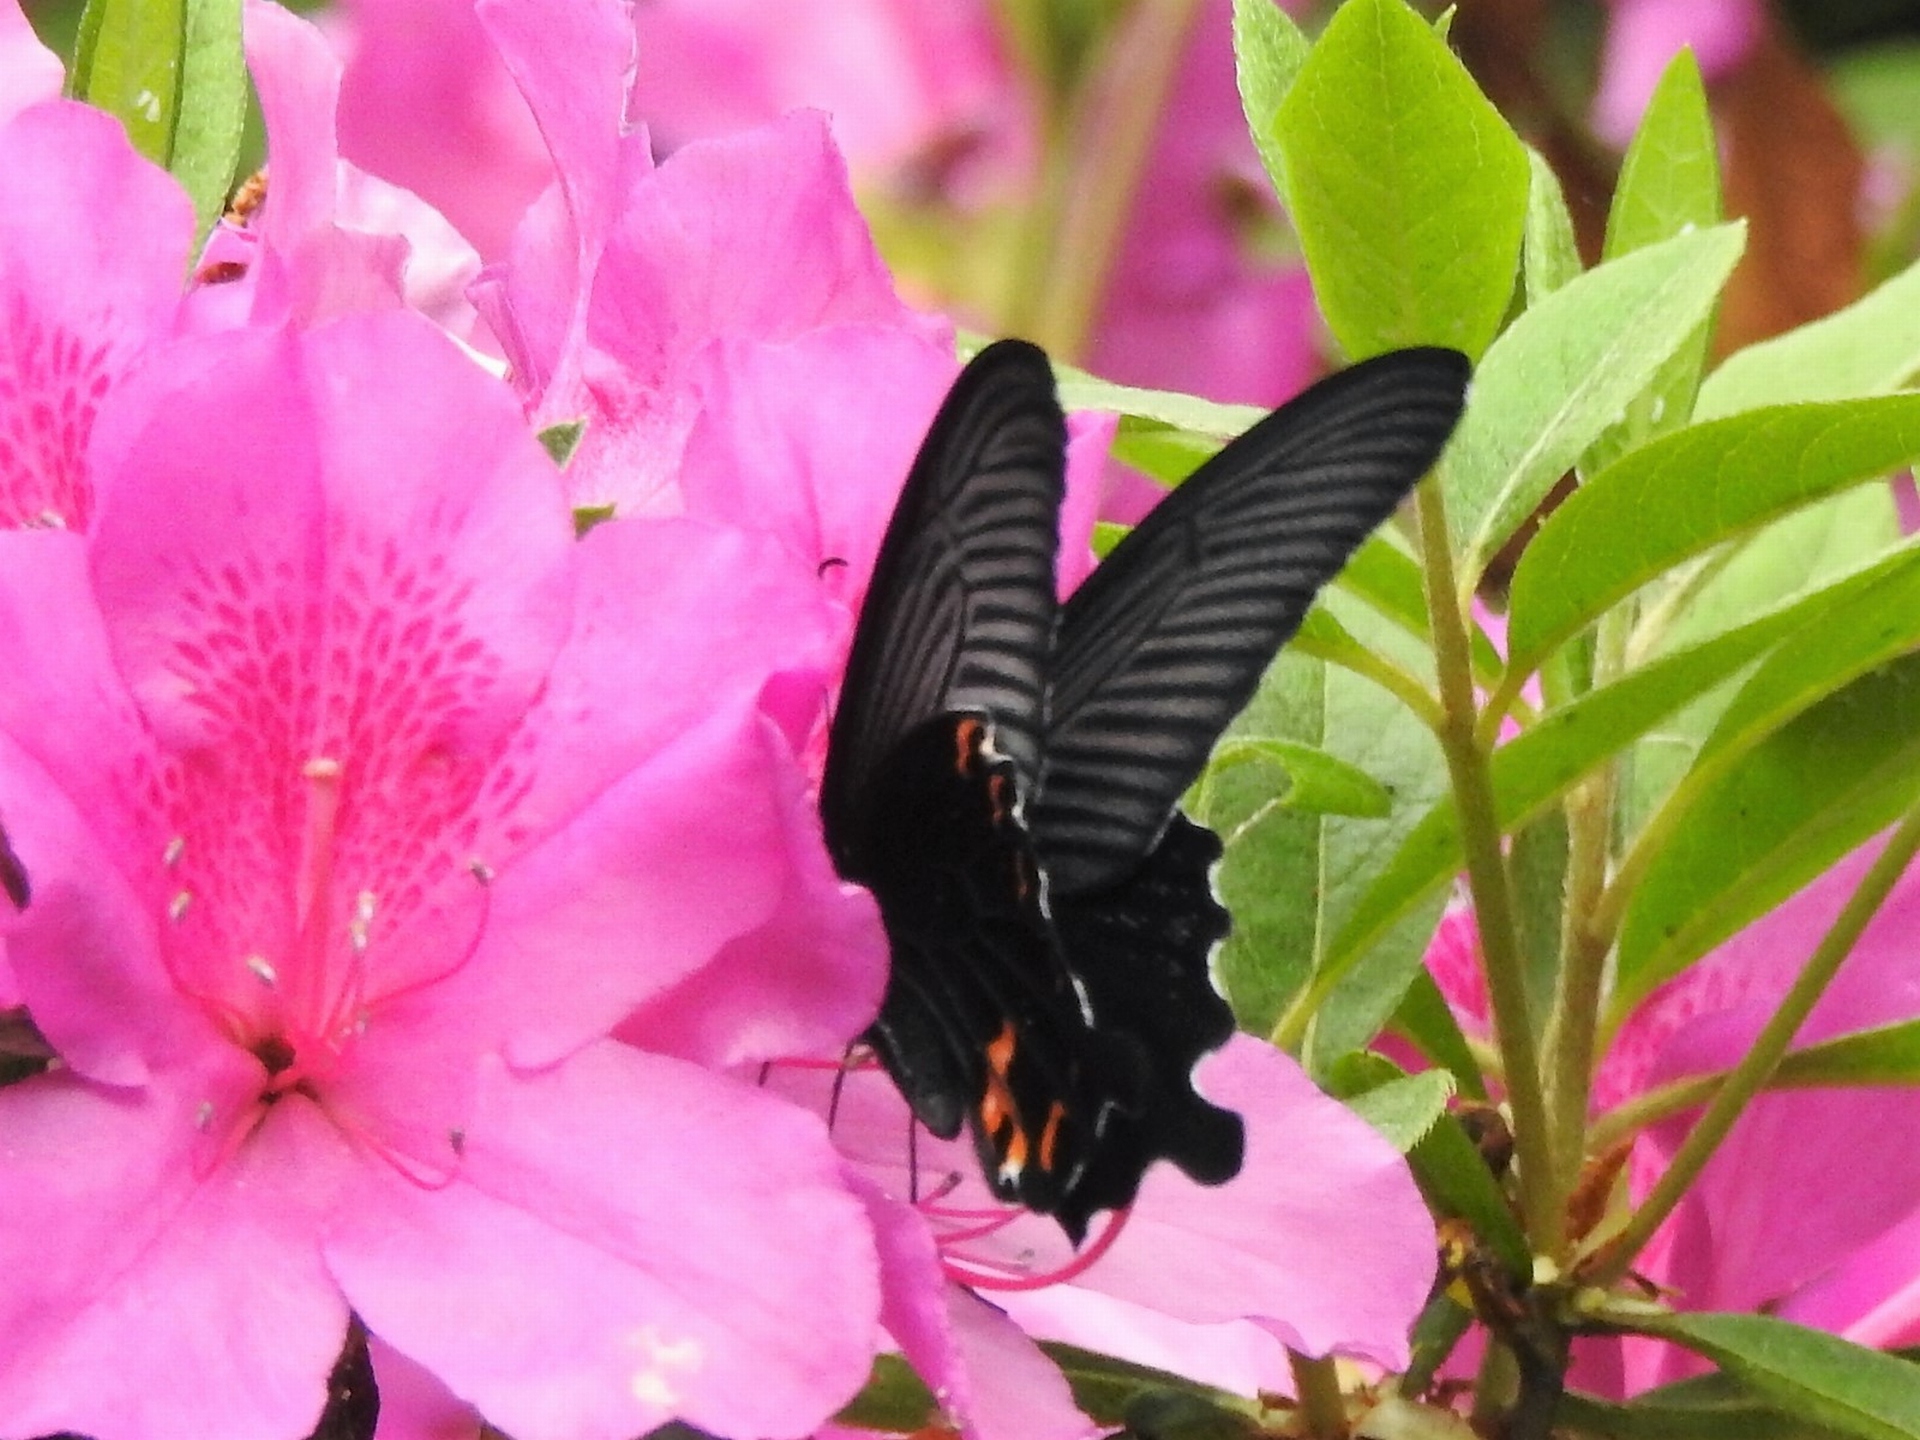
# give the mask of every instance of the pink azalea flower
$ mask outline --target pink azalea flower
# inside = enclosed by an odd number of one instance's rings
[[[103,501],[92,534],[0,532],[0,809],[36,892],[0,925],[26,1004],[64,1063],[0,1093],[2,1228],[0,1411],[18,1434],[306,1436],[351,1311],[380,1339],[521,1440],[626,1439],[677,1417],[721,1433],[796,1436],[827,1417],[865,1378],[877,1304],[871,1236],[816,1119],[696,1064],[608,1039],[627,1013],[693,978],[725,945],[796,904],[796,856],[818,841],[787,740],[757,705],[772,672],[816,668],[825,646],[765,541],[690,520],[607,524],[577,542],[553,472],[510,395],[418,316],[359,316],[306,333],[224,332],[183,342],[111,397],[95,431]],[[854,996],[806,995],[770,976],[767,1008],[820,1006],[851,1034],[879,989],[870,936],[841,972]],[[811,904],[870,913],[862,898],[815,887]]]
[[[1188,391],[1222,402],[1275,406],[1299,391],[1321,371],[1317,314],[1305,268],[1297,261],[1278,262],[1258,256],[1249,232],[1281,225],[1277,200],[1249,136],[1237,88],[1231,38],[1231,0],[1205,0],[1191,24],[1190,37],[1135,193],[1132,213],[1103,295],[1087,361],[1097,373],[1131,384]]]
[[[1405,1366],[1408,1328],[1428,1295],[1436,1263],[1433,1225],[1399,1153],[1351,1112],[1318,1092],[1291,1059],[1242,1035],[1199,1065],[1200,1089],[1246,1116],[1249,1146],[1241,1176],[1221,1187],[1200,1187],[1167,1165],[1150,1170],[1130,1215],[1076,1257],[1053,1221],[999,1204],[983,1184],[970,1139],[942,1142],[919,1132],[890,1081],[873,1068],[777,1067],[770,1083],[825,1110],[855,1186],[871,1207],[883,1259],[884,1325],[968,1440],[1063,1440],[1095,1433],[1029,1335],[1058,1339],[1243,1388],[1286,1387],[1284,1350],[1352,1356],[1389,1367]]]
[[[1690,45],[1708,81],[1730,72],[1746,58],[1764,31],[1765,19],[1762,0],[1613,0],[1600,66],[1599,84],[1593,102],[1594,131],[1618,147],[1627,145],[1660,78],[1675,53]]]
[[[533,116],[475,12],[474,0],[348,0],[328,33],[346,60],[340,90],[340,145],[343,155],[361,169],[416,194],[446,217],[485,258],[499,257],[529,204],[555,179],[554,163]],[[548,9],[563,29],[573,24],[560,5]],[[630,61],[631,33],[629,28],[622,60]]]
[[[835,138],[857,180],[931,183],[964,195],[1032,165],[1033,126],[992,5],[976,0],[932,6],[901,0],[812,0],[774,8],[744,0],[657,0],[636,10],[639,66],[635,90],[641,112],[667,147],[753,128],[801,106],[830,111]]]
[[[239,324],[314,324],[359,311],[409,307],[422,311],[459,339],[476,338],[477,317],[464,292],[479,273],[479,257],[438,212],[414,195],[341,161],[334,131],[341,66],[313,25],[267,0],[250,0],[245,13],[248,60],[266,122],[270,181],[257,216],[222,222],[211,238],[199,274],[209,281],[194,297],[195,328],[210,329]]]
[[[674,509],[672,484],[682,446],[704,401],[690,378],[702,349],[726,338],[784,342],[829,325],[870,324],[938,330],[901,305],[856,208],[822,116],[801,112],[762,132],[686,147],[655,172],[624,159],[629,177],[598,240],[582,238],[571,252],[544,245],[549,217],[536,210],[492,291],[482,296],[483,311],[503,340],[537,425],[585,419],[587,429],[566,473],[575,504]],[[575,232],[587,236],[586,208],[569,184]]]
[[[195,227],[190,202],[177,182],[135,152],[118,120],[83,105],[55,100],[23,110],[0,128],[0,301],[6,312],[0,366],[0,527],[50,524],[83,530],[94,511],[96,483],[85,455],[96,414],[105,397],[175,325]]]
[[[1920,1121],[1920,1099],[1910,1087],[1783,1091],[1758,1096],[1634,1268],[1691,1310],[1767,1310],[1846,1332],[1892,1334],[1916,1312],[1905,1288],[1916,1270],[1887,1263],[1920,1241],[1920,1158],[1903,1139]],[[1860,879],[1877,845],[1848,858],[1649,997],[1623,1026],[1597,1072],[1593,1099],[1597,1112],[1687,1075],[1725,1070],[1745,1052]],[[1920,928],[1920,876],[1908,876],[1877,914],[1796,1040],[1800,1046],[1920,1016],[1920,972],[1912,937]],[[1697,1359],[1664,1343],[1582,1341],[1583,1383],[1634,1392],[1704,1368]],[[1428,953],[1428,966],[1463,1022],[1484,1030],[1486,1009],[1471,911],[1451,912]],[[1695,1118],[1691,1114],[1652,1128],[1637,1140],[1628,1170],[1634,1196],[1647,1194]]]
[[[24,108],[60,96],[64,83],[64,66],[57,55],[41,43],[16,0],[0,0],[0,124],[8,120]]]

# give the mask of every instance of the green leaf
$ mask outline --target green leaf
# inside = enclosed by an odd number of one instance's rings
[[[1291,18],[1271,0],[1233,0],[1233,38],[1239,91],[1247,124],[1266,171],[1278,187],[1281,161],[1277,132],[1279,110],[1307,56],[1310,44]]]
[[[1603,256],[1612,259],[1696,228],[1714,225],[1721,220],[1720,181],[1715,139],[1699,67],[1691,50],[1682,48],[1671,60],[1657,85],[1624,158],[1608,220]]]
[[[1796,891],[1900,814],[1920,790],[1920,657],[1907,657],[1862,678],[1818,704],[1749,749],[1715,781],[1696,790],[1632,893],[1619,933],[1617,982],[1608,1008],[1613,1017],[1623,1016],[1656,987]]]
[[[1522,145],[1446,46],[1402,0],[1349,0],[1331,18],[1280,107],[1278,129],[1283,197],[1301,243],[1322,313],[1345,351],[1355,359],[1414,343],[1448,345],[1477,358],[1486,348],[1506,313],[1514,285],[1527,205],[1528,167]]]
[[[1601,1440],[1844,1440],[1840,1432],[1781,1412],[1757,1398],[1747,1388],[1727,1385],[1721,1397],[1692,1400],[1668,1399],[1657,1389],[1623,1404],[1572,1392],[1563,1395],[1555,1417],[1555,1433],[1597,1437]],[[1717,1374],[1702,1378],[1725,1382],[1727,1377]]]
[[[1717,224],[1722,218],[1716,142],[1698,65],[1691,51],[1683,48],[1671,61],[1658,84],[1625,157],[1610,212],[1603,254],[1609,260],[1688,232]],[[1580,462],[1583,473],[1597,472],[1650,437],[1676,429],[1689,419],[1705,362],[1712,326],[1711,311],[1671,356],[1629,408],[1625,420],[1602,436]]]
[[[1220,404],[1182,393],[1133,387],[1104,380],[1056,360],[1053,365],[1061,406],[1068,411],[1101,411],[1154,421],[1221,442],[1245,431],[1269,412],[1257,406]]]
[[[249,85],[242,41],[242,0],[188,0],[182,59],[181,106],[175,128],[169,167],[194,202],[199,237],[205,237],[223,212],[240,157],[247,109]]]
[[[1486,1101],[1487,1095],[1479,1067],[1453,1013],[1430,974],[1424,968],[1416,974],[1392,1020],[1391,1030],[1413,1044],[1429,1062],[1452,1073],[1459,1091],[1470,1099]]]
[[[1400,833],[1445,791],[1444,766],[1432,734],[1397,701],[1371,682],[1293,651],[1271,667],[1253,701],[1228,731],[1225,743],[1277,740],[1311,747],[1375,778],[1393,799],[1391,814],[1374,819],[1290,810],[1275,804],[1275,786],[1266,767],[1241,765],[1205,773],[1189,799],[1190,813],[1219,832],[1226,846],[1218,883],[1235,925],[1219,957],[1220,975],[1244,1027],[1265,1033],[1303,987],[1327,941],[1383,859],[1400,845]],[[1332,1007],[1310,1041],[1309,1054],[1338,1054],[1362,1046],[1393,1011],[1421,961],[1441,897],[1435,895],[1431,914],[1410,908],[1398,929],[1389,927],[1370,950],[1371,966],[1351,975],[1351,988],[1321,999]],[[1354,622],[1371,626],[1357,640],[1388,654],[1413,642],[1362,606],[1352,606]]]
[[[1199,435],[1156,421],[1130,416],[1121,416],[1110,452],[1114,459],[1166,484],[1173,485],[1184,479],[1222,447],[1219,438]]]
[[[67,86],[69,95],[115,115],[123,122],[137,151],[159,165],[169,164],[181,98],[182,60],[187,24],[187,0],[89,0],[82,15]]]
[[[1565,814],[1559,809],[1548,809],[1515,832],[1508,852],[1531,1023],[1537,1035],[1544,1031],[1548,1010],[1558,984],[1569,839]]]
[[[1920,544],[1914,544],[1875,568],[1868,578],[1847,589],[1762,663],[1724,710],[1699,755],[1697,764],[1724,767],[1736,762],[1752,744],[1790,718],[1857,677],[1913,649],[1920,638]]]
[[[1508,1202],[1483,1157],[1453,1114],[1441,1113],[1407,1153],[1415,1179],[1436,1215],[1466,1220],[1476,1234],[1516,1275],[1531,1276],[1530,1249]],[[1330,1093],[1358,1110],[1360,1097],[1402,1078],[1403,1072],[1388,1059],[1362,1052],[1344,1056],[1329,1068],[1324,1082]]]
[[[1648,443],[1587,483],[1547,519],[1522,557],[1511,586],[1510,663],[1516,674],[1535,668],[1550,650],[1645,583],[1682,562],[1804,505],[1899,468],[1920,455],[1920,395],[1764,408],[1689,428]]]
[[[1743,349],[1727,359],[1702,385],[1695,410],[1696,420],[1721,417],[1769,405],[1795,402],[1850,399],[1887,394],[1920,374],[1920,262],[1916,262],[1854,304],[1780,336]]]
[[[910,1433],[925,1426],[930,1418],[938,1414],[938,1404],[926,1385],[901,1356],[883,1353],[876,1357],[868,1382],[836,1417],[839,1423],[855,1428],[885,1431],[898,1434]]]
[[[1508,832],[1532,819],[1579,781],[1691,699],[1753,661],[1834,597],[1823,593],[1759,618],[1745,626],[1661,658],[1546,714],[1540,722],[1494,752],[1492,774],[1500,823]],[[1456,816],[1450,796],[1436,803],[1407,833],[1400,847],[1353,908],[1322,963],[1328,974],[1336,974],[1421,902],[1443,888],[1462,865]]]
[[[120,118],[138,152],[174,173],[193,199],[200,235],[209,230],[224,206],[239,154],[247,91],[241,36],[241,0],[89,0],[81,17],[67,93]]]
[[[1370,537],[1352,556],[1336,581],[1340,591],[1356,596],[1407,633],[1428,644],[1431,640],[1430,618],[1427,612],[1423,577],[1418,563],[1383,530]],[[1505,670],[1505,660],[1477,624],[1471,627],[1469,640],[1475,679],[1490,687]],[[1431,666],[1422,666],[1423,673],[1430,672]]]
[[[1744,228],[1737,223],[1683,235],[1599,266],[1570,281],[1516,319],[1478,366],[1467,411],[1441,463],[1453,539],[1467,553],[1459,579],[1463,588],[1475,583],[1486,562],[1533,512],[1554,484],[1625,409],[1708,314],[1744,243]]]
[[[1043,1342],[1041,1347],[1062,1372],[1079,1407],[1103,1426],[1131,1422],[1139,1406],[1165,1400],[1179,1406],[1183,1414],[1203,1420],[1245,1421],[1225,1406],[1246,1404],[1186,1377],[1060,1342]],[[1239,1428],[1223,1430],[1195,1430],[1194,1435],[1252,1436],[1258,1432]]]
[[[1705,1356],[1783,1412],[1864,1440],[1910,1440],[1920,1433],[1920,1365],[1857,1345],[1834,1335],[1763,1315],[1693,1313],[1669,1315],[1634,1327]]]
[[[1349,1107],[1405,1155],[1428,1134],[1445,1113],[1455,1090],[1453,1078],[1446,1070],[1430,1070],[1403,1076],[1357,1094],[1347,1102]]]
[[[1803,1086],[1908,1086],[1920,1084],[1920,1020],[1911,1020],[1847,1034],[1789,1053],[1776,1072],[1772,1084]]]
[[[1529,146],[1530,187],[1524,246],[1524,279],[1528,306],[1534,305],[1584,271],[1572,221],[1560,182],[1548,161]]]
[[[1289,740],[1270,738],[1228,739],[1217,748],[1209,764],[1215,771],[1238,764],[1265,763],[1278,767],[1288,777],[1288,787],[1274,796],[1273,805],[1322,814],[1383,818],[1391,812],[1392,800],[1386,789],[1364,771],[1314,747]]]

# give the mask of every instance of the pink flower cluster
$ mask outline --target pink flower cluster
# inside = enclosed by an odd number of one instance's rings
[[[524,202],[486,265],[440,213],[339,158],[340,67],[316,30],[268,3],[247,9],[247,50],[269,125],[270,179],[258,213],[224,223],[196,257],[187,199],[105,116],[51,96],[60,76],[10,3],[0,3],[0,69],[17,104],[0,142],[0,822],[33,888],[24,910],[0,898],[0,1013],[47,1045],[46,1067],[0,1090],[1,1434],[297,1440],[314,1428],[352,1316],[371,1334],[387,1436],[477,1434],[480,1418],[523,1440],[625,1440],[678,1418],[721,1437],[815,1434],[859,1390],[879,1349],[903,1351],[961,1433],[989,1440],[1092,1432],[1029,1334],[1157,1336],[1155,1357],[1256,1355],[1225,1380],[1273,1384],[1279,1345],[1397,1365],[1433,1275],[1433,1230],[1398,1154],[1273,1050],[1243,1039],[1208,1062],[1200,1082],[1249,1119],[1247,1171],[1217,1191],[1154,1174],[1124,1234],[1090,1264],[985,1195],[963,1150],[919,1143],[889,1086],[856,1070],[831,1104],[825,1079],[876,1010],[887,957],[872,901],[834,877],[812,808],[823,726],[880,532],[920,435],[957,368],[948,326],[902,305],[872,247],[823,119],[806,112],[654,162],[645,132],[627,128],[634,23],[619,0],[480,0],[484,52],[524,97]],[[1078,418],[1063,584],[1082,576],[1108,422]],[[536,438],[555,425],[580,431],[564,471]],[[999,1306],[979,1294],[1078,1272]]]

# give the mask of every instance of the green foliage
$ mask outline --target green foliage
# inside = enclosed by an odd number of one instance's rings
[[[67,93],[119,117],[140,153],[171,170],[192,198],[201,235],[210,230],[224,208],[239,157],[246,110],[247,80],[241,44],[241,0],[89,0],[81,17]]]
[[[1334,16],[1302,65],[1279,110],[1277,129],[1281,188],[1329,328],[1352,359],[1411,344],[1449,345],[1477,358],[1492,339],[1513,293],[1526,210],[1529,173],[1524,148],[1438,36],[1399,0],[1349,0]]]

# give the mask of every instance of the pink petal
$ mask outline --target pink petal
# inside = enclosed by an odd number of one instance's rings
[[[516,821],[529,832],[542,835],[565,823],[589,797],[715,713],[760,694],[773,674],[792,673],[813,690],[815,714],[826,698],[819,674],[833,653],[833,621],[812,572],[796,565],[767,537],[688,520],[601,523],[576,546],[577,600],[571,632],[526,723],[528,784],[515,806]]]
[[[710,348],[695,367],[693,385],[703,406],[688,438],[678,485],[688,513],[775,534],[803,566],[820,576],[826,591],[850,613],[856,612],[890,515],[928,426],[960,370],[950,343],[896,326],[859,325],[824,328],[777,345],[736,338]]]
[[[1064,1377],[1015,1324],[969,1292],[946,1281],[931,1229],[913,1207],[891,1199],[855,1172],[848,1183],[866,1206],[880,1251],[882,1270],[882,1322],[915,1370],[930,1386],[942,1411],[957,1421],[966,1440],[1078,1440],[1101,1432],[1075,1405]]]
[[[727,942],[712,959],[665,993],[650,998],[619,1032],[622,1038],[660,1053],[674,1054],[717,1068],[732,1068],[794,1055],[833,1052],[863,1030],[877,1013],[888,969],[887,944],[875,904],[866,890],[841,883],[822,845],[815,803],[796,758],[768,724],[762,734],[767,772],[745,806],[728,806],[714,789],[702,787],[700,818],[710,827],[713,813],[727,813],[726,842],[743,847],[759,818],[750,807],[771,798],[776,826],[764,841],[784,863],[781,889],[769,918],[752,931]],[[714,889],[719,909],[737,912],[739,902],[725,903],[724,864],[716,864],[692,876],[686,895]]]
[[[804,0],[775,12],[742,0],[672,0],[647,6],[637,16],[641,39],[636,97],[669,145],[759,125],[801,105],[832,111],[836,136],[856,172],[866,175],[923,165],[937,183],[956,162],[972,172],[1015,168],[1027,162],[1033,139],[1026,105],[1002,48],[990,7],[973,0],[933,7],[895,0]]]
[[[95,499],[85,455],[95,416],[104,396],[171,326],[185,276],[194,225],[190,201],[175,180],[135,152],[116,119],[83,105],[53,100],[19,113],[0,133],[0,302],[6,313],[0,365],[0,527],[55,522],[80,530],[89,524]]]
[[[470,0],[358,0],[346,7],[342,27],[346,60],[340,86],[339,141],[342,154],[363,169],[415,194],[440,211],[485,256],[499,255],[525,208],[553,178],[553,161]],[[576,13],[590,8],[585,2],[545,7],[549,32],[558,44],[570,39]],[[579,77],[601,52],[599,46],[572,50]]]
[[[265,0],[249,0],[245,14],[246,52],[268,132],[271,186],[258,222],[262,240],[255,321],[274,324],[289,317],[305,325],[360,311],[400,307],[409,245],[401,235],[354,232],[336,224],[339,161],[335,127],[341,67],[312,24]]]
[[[1102,412],[1076,412],[1069,415],[1066,480],[1060,519],[1060,539],[1056,565],[1056,581],[1060,595],[1065,598],[1090,574],[1095,564],[1092,543],[1095,521],[1104,518],[1105,481],[1108,453],[1117,430],[1119,416]]]
[[[1216,400],[1273,406],[1305,387],[1319,369],[1316,313],[1306,273],[1298,263],[1262,259],[1246,236],[1250,210],[1268,228],[1279,225],[1278,205],[1248,135],[1234,76],[1229,0],[1210,0],[1199,8],[1130,213],[1128,227],[1104,295],[1090,355],[1091,369],[1127,383],[1192,391]]]
[[[391,1181],[367,1192],[328,1240],[327,1258],[368,1327],[433,1371],[497,1425],[523,1440],[628,1440],[676,1417],[721,1433],[797,1437],[828,1417],[865,1380],[878,1299],[870,1236],[858,1205],[839,1186],[832,1154],[815,1122],[775,1100],[682,1063],[607,1044],[534,1076],[517,1077],[495,1063],[483,1071],[481,1105],[464,1140],[465,1165],[455,1184],[433,1191]]]
[[[549,389],[540,403],[543,421],[586,415],[592,421],[569,467],[568,481],[576,503],[640,507],[669,484],[700,403],[684,379],[692,360],[708,343],[730,336],[779,341],[828,325],[868,323],[910,327],[920,322],[900,303],[849,191],[846,173],[821,116],[802,113],[748,136],[688,146],[657,171],[634,183],[595,275],[580,373],[584,387],[573,394]]]
[[[64,82],[64,66],[56,54],[41,43],[16,0],[0,0],[0,123],[4,123],[21,109],[60,96]]]
[[[124,477],[100,521],[91,554],[96,589],[122,673],[165,747],[180,755],[176,789],[156,801],[185,847],[177,884],[198,896],[179,931],[205,970],[195,985],[250,1014],[262,998],[236,956],[287,954],[302,850],[288,840],[313,823],[312,762],[339,764],[340,825],[327,824],[339,905],[364,892],[376,898],[382,927],[410,941],[386,948],[385,989],[446,970],[466,951],[480,898],[467,869],[476,838],[509,799],[484,784],[524,718],[571,620],[574,542],[548,459],[527,433],[511,395],[418,316],[357,316],[304,337],[240,332],[185,341],[102,424],[102,474]],[[270,466],[274,485],[258,485],[255,465]],[[304,688],[274,677],[317,677]]]
[[[236,1099],[245,1084],[257,1089],[259,1067],[234,1050],[234,1061],[204,1089],[110,1100],[65,1077],[47,1076],[0,1092],[10,1216],[0,1239],[10,1280],[4,1302],[9,1364],[0,1368],[0,1406],[21,1435],[70,1430],[105,1436],[243,1434],[270,1440],[298,1440],[310,1433],[326,1398],[326,1379],[346,1335],[347,1308],[320,1261],[318,1237],[324,1215],[349,1180],[351,1160],[315,1109],[298,1097],[283,1101],[228,1162],[210,1170],[212,1140],[194,1125],[197,1093]]]
[[[1318,1091],[1297,1064],[1280,1052],[1242,1034],[1199,1064],[1198,1085],[1208,1097],[1243,1114],[1248,1148],[1240,1176],[1221,1187],[1198,1187],[1169,1165],[1149,1170],[1119,1241],[1074,1283],[1191,1322],[1210,1324],[1245,1318],[1256,1320],[1290,1347],[1308,1355],[1347,1354],[1397,1369],[1407,1362],[1407,1331],[1428,1295],[1436,1265],[1433,1224],[1400,1153],[1357,1116]],[[1067,1258],[1052,1224],[1035,1217],[1007,1227],[991,1247],[1021,1268],[1046,1268],[1049,1249],[1062,1264]]]

